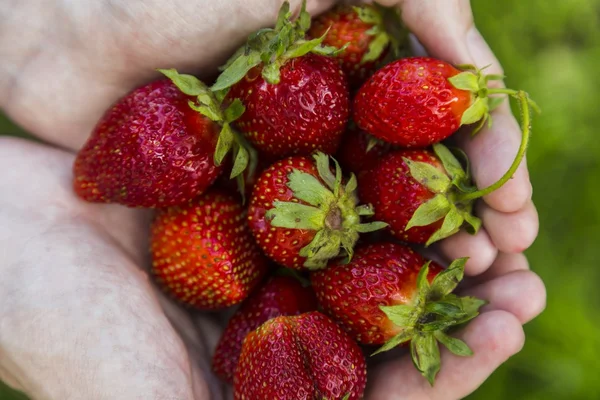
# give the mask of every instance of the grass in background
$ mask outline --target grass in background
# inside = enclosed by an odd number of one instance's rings
[[[508,86],[527,90],[543,109],[543,114],[534,118],[532,144],[528,157],[534,189],[534,199],[540,214],[541,229],[539,239],[527,253],[532,267],[545,281],[548,289],[548,308],[542,316],[526,326],[527,340],[524,350],[500,368],[469,400],[557,400],[600,399],[599,361],[600,349],[600,293],[597,289],[600,279],[598,243],[600,239],[600,145],[596,131],[600,126],[600,113],[598,109],[600,82],[598,67],[600,60],[600,0],[549,1],[545,0],[506,0],[499,2],[472,0],[477,25],[489,42],[504,66]],[[19,134],[19,130],[7,124],[0,115],[0,131]],[[0,400],[21,400],[23,397],[13,397],[0,383]]]
[[[598,92],[600,81],[597,70],[600,59],[600,0],[575,0],[552,2],[541,0],[505,0],[501,2],[472,0],[477,26],[485,36],[503,64],[509,87],[526,89],[543,108],[543,114],[534,118],[532,144],[528,157],[534,189],[534,200],[539,211],[541,228],[539,238],[527,253],[531,266],[546,282],[548,293],[548,309],[537,319],[526,326],[527,341],[523,351],[503,365],[469,400],[600,399],[599,361],[600,349],[600,319],[598,315],[600,271],[596,265],[600,258],[600,210],[597,199],[600,194],[600,147],[596,131],[600,125],[600,114],[597,110]]]

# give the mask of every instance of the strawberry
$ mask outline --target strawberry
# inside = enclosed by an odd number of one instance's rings
[[[185,203],[205,191],[217,178],[221,172],[221,168],[213,164],[212,159],[218,137],[219,127],[216,123],[192,110],[188,105],[191,98],[181,92],[169,80],[159,80],[136,89],[115,103],[104,115],[94,129],[90,137],[77,156],[74,165],[74,190],[79,197],[90,202],[117,203],[132,207],[163,207]]]
[[[215,189],[211,190],[185,205],[159,210],[151,228],[151,251],[153,259],[152,272],[160,286],[173,297],[186,305],[200,309],[209,310],[221,309],[242,302],[258,284],[267,271],[267,261],[256,246],[245,223],[245,212],[235,197]]]
[[[220,378],[229,383],[233,383],[234,374],[241,351],[243,341],[247,334],[256,329],[261,325],[272,318],[284,315],[296,315],[317,310],[317,301],[313,290],[309,287],[304,286],[296,279],[286,276],[274,276],[248,298],[244,302],[229,321],[217,345],[212,362],[213,370]]]
[[[324,270],[311,273],[311,281],[321,306],[358,342],[368,345],[382,345],[375,353],[385,351],[401,344],[410,342],[411,352],[415,365],[432,385],[440,366],[438,340],[455,354],[464,356],[472,354],[467,345],[458,339],[448,336],[445,332],[450,328],[470,320],[478,315],[478,309],[486,302],[470,297],[459,297],[451,293],[464,276],[465,258],[454,261],[446,271],[438,265],[427,261],[408,247],[389,242],[360,246],[350,264],[334,263]]]
[[[317,311],[295,316],[282,316],[270,320],[248,335],[244,341],[234,380],[234,400],[288,400],[293,399],[314,400],[354,400],[362,398],[366,383],[366,363],[361,350],[355,342],[332,321]]]
[[[373,206],[376,218],[388,224],[389,230],[395,237],[406,242],[429,245],[454,234],[464,225],[471,234],[475,234],[481,226],[481,220],[472,214],[474,201],[496,190],[509,180],[516,170],[525,154],[530,129],[526,129],[520,151],[509,169],[500,180],[486,188],[478,190],[472,185],[470,177],[461,164],[448,148],[440,144],[433,145],[432,149],[397,150],[385,155],[375,164],[359,175],[359,192],[361,200]]]
[[[359,88],[364,81],[374,73],[390,49],[391,38],[384,25],[384,18],[379,8],[373,5],[367,5],[353,6],[341,4],[331,10],[315,18],[308,33],[310,37],[317,38],[324,37],[323,44],[341,49],[345,47],[344,51],[337,56],[343,71],[347,77],[351,88]]]
[[[382,156],[389,152],[390,148],[389,144],[378,139],[362,130],[353,126],[348,129],[343,138],[341,145],[336,154],[336,158],[344,170],[354,173],[358,175],[363,171],[376,164]]]
[[[337,49],[321,46],[322,38],[308,41],[304,39],[306,31],[310,25],[310,17],[303,8],[296,22],[292,22],[288,3],[284,2],[275,28],[261,30],[252,35],[245,46],[232,57],[211,89],[217,92],[227,91],[226,101],[240,100],[247,110],[236,120],[236,125],[262,155],[271,158],[280,158],[292,155],[308,155],[317,149],[332,155],[337,148],[349,117],[349,92],[345,78],[336,61],[324,55],[336,54]]]
[[[446,62],[427,57],[411,57],[395,61],[378,70],[360,89],[354,100],[353,118],[360,128],[381,139],[405,147],[425,147],[449,137],[461,126],[479,123],[474,132],[482,128],[486,122],[491,122],[489,113],[502,101],[502,97],[489,97],[490,95],[507,94],[518,98],[525,96],[524,106],[538,108],[524,92],[510,89],[488,89],[488,81],[504,78],[497,75],[484,75],[482,71],[472,66],[462,66],[458,68]]]
[[[257,242],[266,254],[278,263],[289,268],[298,269],[313,269],[325,267],[329,259],[336,257],[343,253],[351,257],[352,251],[360,233],[369,232],[386,227],[380,222],[361,223],[360,216],[370,216],[374,212],[367,206],[358,206],[358,200],[355,193],[357,184],[354,174],[342,185],[342,171],[336,161],[335,175],[331,170],[329,156],[319,152],[314,155],[314,159],[298,156],[288,158],[275,163],[261,174],[254,188],[250,201],[248,216],[248,222]]]
[[[239,192],[244,199],[247,186],[245,182],[248,178],[253,179],[258,162],[258,157],[255,149],[232,127],[232,123],[245,113],[245,106],[237,99],[229,103],[225,108],[223,102],[224,93],[213,92],[203,83],[192,75],[180,74],[174,69],[159,69],[159,71],[169,78],[179,89],[183,93],[194,99],[188,101],[188,106],[194,111],[216,123],[221,127],[213,158],[215,165],[222,166],[226,156],[231,153],[231,160],[228,164],[229,178],[236,179]]]

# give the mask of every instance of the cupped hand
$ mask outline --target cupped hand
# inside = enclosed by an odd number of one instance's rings
[[[157,77],[155,67],[174,68],[208,78],[251,31],[272,24],[282,1],[238,0],[225,1],[203,0],[165,2],[116,0],[103,2],[43,2],[25,1],[1,5],[0,59],[0,106],[18,123],[48,143],[66,150],[14,139],[0,139],[0,300],[0,378],[37,399],[85,398],[90,399],[220,399],[229,395],[210,373],[210,353],[221,329],[214,317],[184,312],[153,289],[146,274],[148,213],[112,205],[84,204],[71,191],[73,153],[83,144],[97,119],[110,104],[135,86]],[[540,313],[546,300],[543,284],[530,269],[522,253],[537,235],[537,215],[531,200],[531,188],[525,163],[509,183],[480,202],[478,211],[485,225],[476,237],[461,233],[441,243],[437,249],[448,259],[470,255],[466,273],[471,276],[464,290],[490,301],[484,312],[460,334],[476,353],[467,359],[443,354],[443,367],[433,388],[419,375],[408,358],[392,351],[370,374],[367,399],[458,399],[475,390],[499,365],[521,348],[524,339],[521,325]],[[468,0],[395,0],[380,3],[401,5],[405,22],[429,54],[458,64],[492,65],[489,72],[500,72],[499,64],[474,26]],[[458,138],[471,160],[477,186],[485,187],[505,173],[516,153],[520,137],[518,125],[506,104],[494,113],[494,126],[472,139],[465,134]],[[308,0],[309,12],[316,13],[328,8],[334,1]],[[299,10],[300,0],[294,0],[291,6]]]

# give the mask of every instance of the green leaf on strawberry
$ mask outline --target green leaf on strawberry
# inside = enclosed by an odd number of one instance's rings
[[[253,192],[249,210],[248,221],[258,243],[269,256],[280,264],[289,268],[314,270],[324,268],[330,260],[339,257],[352,258],[355,246],[361,233],[368,233],[386,227],[385,223],[374,221],[369,222],[361,221],[361,217],[369,217],[374,214],[371,205],[359,205],[356,193],[358,187],[356,178],[352,174],[346,181],[337,161],[324,153],[316,152],[312,159],[307,157],[292,157],[279,161],[261,174]],[[330,166],[333,159],[334,167]]]
[[[469,356],[472,352],[466,344],[458,339],[448,336],[445,332],[450,328],[461,324],[479,315],[479,308],[484,305],[485,301],[468,297],[458,297],[452,293],[464,275],[464,268],[468,258],[462,258],[456,260],[445,270],[436,275],[430,285],[427,278],[429,274],[429,262],[420,269],[417,279],[417,290],[416,299],[412,305],[403,304],[391,306],[380,306],[380,308],[394,325],[403,329],[400,333],[390,339],[372,354],[377,354],[395,347],[402,343],[411,341],[411,356],[416,367],[428,380],[432,385],[440,367],[440,362],[438,341],[456,355]]]
[[[331,171],[330,162],[330,157],[324,153],[318,152],[314,157],[316,167],[318,172],[318,176],[295,169],[288,174],[287,186],[293,193],[295,201],[274,201],[271,209],[267,211],[265,217],[273,227],[306,230],[311,230],[316,232],[311,242],[300,250],[299,255],[306,258],[305,267],[311,269],[324,268],[329,260],[338,256],[342,251],[351,258],[354,246],[360,233],[366,233],[384,228],[386,224],[380,222],[360,223],[360,213],[371,215],[370,209],[358,206],[358,200],[355,193],[357,186],[356,178],[352,175],[344,186],[341,168],[334,158],[335,174]],[[298,199],[306,204],[297,203]]]
[[[240,117],[246,110],[240,99],[236,99],[223,110],[222,94],[213,91],[193,75],[181,74],[174,69],[159,69],[159,71],[172,81],[185,95],[196,97],[195,101],[189,101],[189,106],[194,110],[220,125],[221,129],[214,155],[214,164],[220,167],[227,155],[231,152],[233,156],[233,165],[230,178],[236,178],[242,195],[244,198],[244,178],[242,173],[250,166],[252,174],[257,163],[257,156],[256,152],[243,136],[233,129],[232,123]]]
[[[442,169],[430,163],[411,160],[405,157],[403,159],[407,166],[412,177],[431,192],[435,194],[432,198],[421,204],[416,210],[406,225],[405,231],[415,227],[428,226],[438,221],[443,220],[441,227],[431,235],[425,244],[428,245],[455,234],[466,222],[471,232],[476,233],[481,225],[480,219],[472,215],[472,201],[463,202],[459,200],[461,194],[466,192],[470,193],[476,190],[469,181],[468,176],[458,160],[447,147],[441,144],[434,144],[433,149],[443,167]]]
[[[293,22],[289,1],[284,2],[280,9],[278,18],[275,27],[263,29],[249,36],[245,45],[235,53],[233,57],[229,60],[214,84],[211,88],[214,92],[226,90],[241,80],[251,69],[262,65],[261,74],[268,83],[275,84],[279,83],[280,75],[279,71],[282,65],[288,60],[306,55],[310,52],[323,55],[335,55],[344,50],[328,46],[322,46],[325,35],[321,37],[310,40],[305,39],[306,33],[310,27],[311,18],[306,9],[306,0],[303,0],[301,11],[297,19]]]

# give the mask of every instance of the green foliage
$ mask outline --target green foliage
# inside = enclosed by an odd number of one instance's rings
[[[596,285],[600,284],[599,252],[596,247],[600,241],[600,208],[597,200],[600,195],[600,141],[596,139],[600,123],[597,101],[600,82],[598,67],[600,60],[600,0],[568,0],[558,1],[536,0],[471,0],[477,24],[503,64],[508,86],[527,90],[543,109],[543,114],[534,117],[532,142],[528,158],[535,190],[534,199],[539,211],[541,226],[539,239],[528,252],[531,268],[546,281],[548,293],[548,308],[541,316],[526,326],[527,342],[522,352],[507,362],[468,400],[547,400],[600,399],[600,382],[597,378],[600,349],[600,293]],[[0,117],[0,131],[15,134],[20,133]],[[0,400],[20,400],[20,397],[12,397],[0,383]]]
[[[26,396],[18,392],[13,391],[0,381],[0,400],[27,400]]]
[[[17,127],[6,117],[0,112],[0,135],[7,135],[12,136],[27,137],[23,130]],[[0,399],[4,400],[1,397]]]
[[[600,192],[600,142],[596,139],[600,116],[597,110],[597,92],[600,82],[597,66],[600,59],[600,0],[547,1],[543,0],[506,0],[499,2],[472,0],[476,23],[504,66],[508,86],[527,90],[543,109],[542,115],[533,117],[533,136],[528,158],[534,189],[534,200],[539,211],[541,228],[539,238],[527,253],[532,269],[544,279],[548,293],[548,307],[540,317],[526,326],[527,341],[523,351],[505,364],[469,399],[502,400],[512,398],[522,400],[600,399],[600,382],[597,378],[600,349],[600,320],[598,316],[600,271],[596,266],[599,253],[597,247],[600,240],[600,210],[596,200]]]

